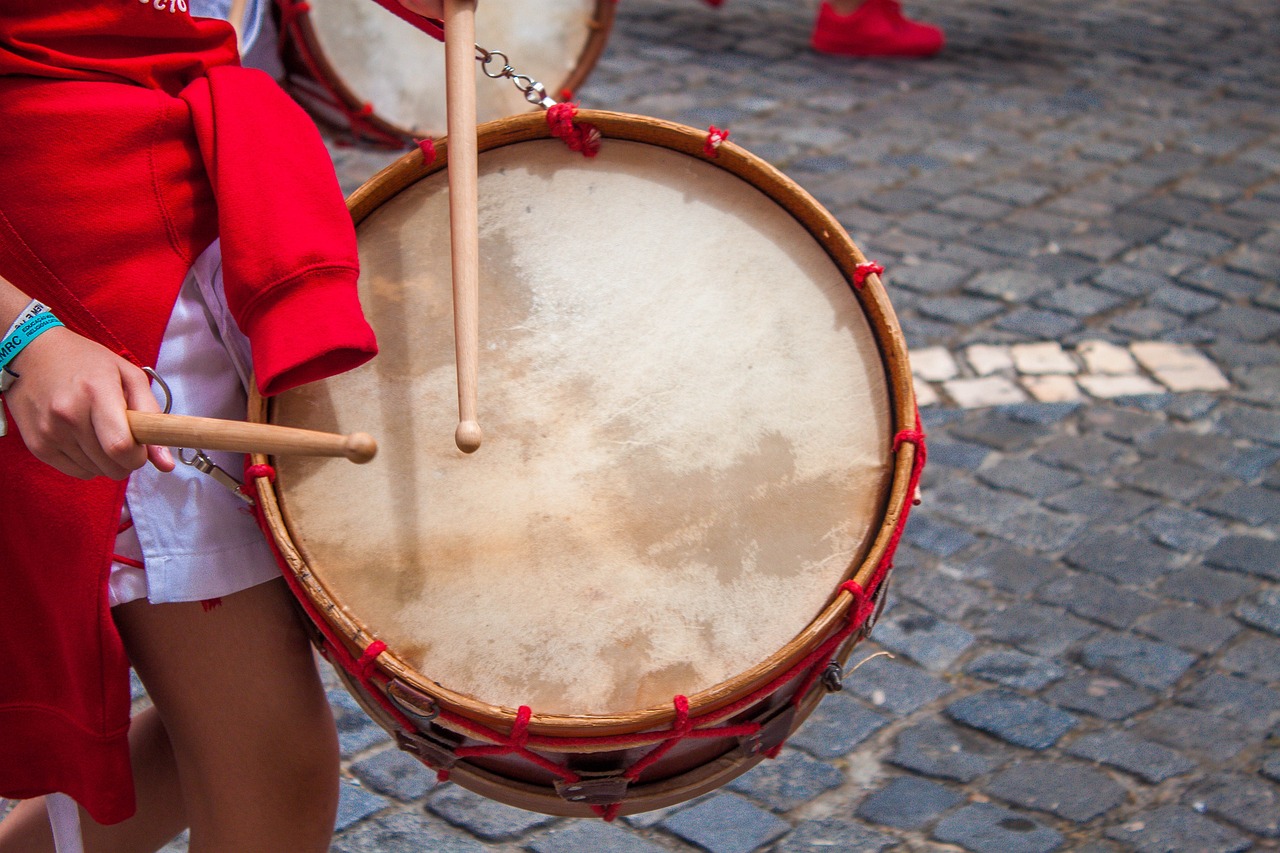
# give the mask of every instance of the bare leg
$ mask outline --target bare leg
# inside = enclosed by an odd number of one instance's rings
[[[115,617],[135,668],[155,704],[155,712],[138,716],[130,736],[140,810],[131,820],[106,828],[81,815],[87,852],[127,853],[156,850],[189,824],[191,831],[190,853],[321,853],[328,849],[336,811],[338,784],[338,753],[334,724],[305,634],[283,581],[272,581],[224,598],[221,605],[206,613],[199,603],[154,605],[139,600],[116,608]],[[0,853],[51,853],[53,846],[42,799],[21,803],[0,827]]]

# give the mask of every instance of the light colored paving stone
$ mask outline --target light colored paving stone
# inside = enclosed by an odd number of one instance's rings
[[[1079,383],[1091,396],[1107,399],[1119,397],[1155,394],[1163,393],[1165,389],[1148,378],[1140,375],[1123,376],[1091,375],[1079,376]]]
[[[1049,403],[1074,402],[1082,398],[1082,393],[1076,381],[1071,376],[1055,375],[1028,377],[1022,379],[1022,383],[1035,401]]]
[[[1000,345],[975,344],[966,348],[965,356],[969,364],[978,376],[986,376],[1004,370],[1012,369],[1014,364],[1009,346]]]
[[[913,383],[916,399],[917,406],[922,407],[936,405],[940,402],[940,398],[938,394],[931,385],[917,377],[913,377]]]
[[[975,408],[1019,403],[1027,400],[1026,394],[1013,382],[1002,377],[992,376],[968,379],[954,379],[943,383],[946,393],[955,403],[963,408]]]
[[[1126,348],[1106,341],[1094,340],[1080,343],[1075,350],[1083,360],[1088,373],[1106,375],[1123,375],[1134,374],[1138,372],[1137,364]]]
[[[1229,387],[1229,381],[1210,360],[1191,346],[1162,342],[1144,342],[1133,344],[1131,348],[1134,356],[1140,364],[1152,373],[1156,379],[1173,392],[1223,390]]]
[[[1015,367],[1021,375],[1071,375],[1078,372],[1078,367],[1074,359],[1057,342],[1049,341],[1027,344],[1014,344],[1010,351]]]
[[[959,372],[957,364],[948,350],[943,347],[929,347],[912,351],[909,356],[913,374],[918,377],[927,381],[944,381],[956,377]]]

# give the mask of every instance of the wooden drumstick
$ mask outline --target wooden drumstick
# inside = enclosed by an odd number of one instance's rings
[[[300,455],[345,457],[355,463],[362,464],[371,460],[377,452],[376,441],[366,433],[336,434],[267,424],[178,415],[128,411],[127,418],[135,440],[140,444],[283,455]]]
[[[444,0],[444,10],[449,188],[453,297],[459,404],[459,421],[455,434],[455,444],[466,454],[479,448],[483,435],[477,420],[476,407],[478,356],[478,276],[479,272],[475,50],[475,0]]]

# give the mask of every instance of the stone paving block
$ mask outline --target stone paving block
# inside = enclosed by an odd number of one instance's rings
[[[583,853],[587,851],[607,851],[611,853],[663,853],[667,848],[636,835],[618,825],[597,821],[582,820],[555,827],[524,845],[524,849],[537,853]]]
[[[990,596],[982,590],[966,584],[956,583],[956,576],[949,570],[934,569],[928,565],[926,555],[919,554],[908,544],[905,548],[901,547],[895,557],[897,569],[893,575],[893,590],[897,598],[908,599],[939,616],[963,623],[972,616],[984,611],[990,606]]]
[[[1096,283],[1105,288],[1130,297],[1139,297],[1151,294],[1167,286],[1171,282],[1168,277],[1157,272],[1145,269],[1122,266],[1108,266],[1094,278]]]
[[[1209,565],[1271,580],[1280,580],[1280,542],[1274,539],[1267,539],[1250,535],[1230,535],[1218,541],[1204,556],[1204,561]]]
[[[1225,482],[1220,478],[1195,465],[1162,458],[1145,460],[1117,471],[1116,476],[1119,481],[1140,490],[1181,502],[1191,502]]]
[[[350,758],[359,753],[376,745],[390,742],[390,737],[382,728],[370,719],[345,689],[335,688],[325,692],[333,711],[338,733],[340,752],[343,758]]]
[[[1124,304],[1126,298],[1096,286],[1085,284],[1070,284],[1037,297],[1034,304],[1038,307],[1068,314],[1081,319],[1091,318],[1113,310]],[[1072,373],[1077,372],[1078,366],[1073,365]]]
[[[1130,346],[1134,356],[1162,384],[1174,392],[1226,390],[1231,384],[1214,363],[1192,347],[1160,342],[1139,342]]]
[[[965,798],[962,794],[942,784],[914,777],[897,777],[881,788],[868,795],[855,810],[855,816],[875,824],[903,829],[921,829],[931,824],[950,808],[964,802]]]
[[[1047,507],[1084,516],[1101,526],[1131,520],[1152,508],[1156,503],[1155,499],[1129,489],[1104,487],[1090,482],[1044,498]]]
[[[916,376],[931,382],[938,382],[955,377],[958,372],[958,366],[948,350],[943,347],[928,347],[912,350],[909,354],[912,373]]]
[[[976,538],[965,529],[923,514],[912,514],[904,534],[904,539],[912,545],[941,557],[949,557],[977,542]]]
[[[1199,323],[1211,329],[1243,340],[1261,342],[1275,339],[1280,332],[1280,312],[1244,305],[1226,304],[1215,311],[1198,318]]]
[[[1235,611],[1235,616],[1248,625],[1280,637],[1280,589],[1264,589],[1239,604]]]
[[[1232,298],[1242,297],[1249,298],[1256,296],[1262,289],[1262,281],[1256,277],[1232,272],[1217,266],[1197,266],[1178,277],[1183,283],[1223,297]]]
[[[928,261],[915,264],[906,264],[897,266],[887,272],[885,276],[891,285],[900,285],[914,291],[925,293],[938,294],[952,291],[965,279],[970,275],[970,271],[963,267],[946,263]]]
[[[1080,386],[1088,393],[1094,397],[1102,399],[1115,399],[1141,395],[1158,394],[1164,391],[1163,387],[1140,375],[1124,376],[1081,374],[1077,379]]]
[[[1155,705],[1157,698],[1150,691],[1129,685],[1118,679],[1101,675],[1085,674],[1068,678],[1057,683],[1044,694],[1043,698],[1058,708],[1085,713],[1105,720],[1122,721],[1130,719],[1134,715]]]
[[[789,741],[790,745],[804,750],[819,759],[830,759],[846,755],[890,721],[888,717],[870,710],[845,694],[835,694],[825,698]],[[855,674],[849,676],[850,681],[856,679]]]
[[[876,708],[882,708],[897,716],[905,716],[952,692],[954,688],[950,684],[918,667],[883,656],[869,658],[845,675],[844,690],[862,698]],[[857,661],[859,656],[856,650],[851,662]]]
[[[1210,549],[1221,539],[1225,532],[1221,523],[1209,515],[1177,507],[1162,506],[1156,508],[1140,520],[1141,526],[1155,537],[1156,541],[1165,546],[1179,551],[1202,551]]]
[[[815,760],[800,752],[785,749],[778,758],[765,760],[728,784],[729,789],[754,798],[778,812],[786,812],[846,782],[844,773],[832,765]]]
[[[354,763],[350,771],[368,788],[406,802],[423,798],[436,784],[435,773],[423,765],[421,761],[398,749],[387,749]]]
[[[1054,403],[1078,401],[1082,398],[1082,393],[1075,379],[1065,376],[1023,377],[1020,382],[1034,400],[1041,402]]]
[[[1183,649],[1201,654],[1211,654],[1221,648],[1240,632],[1241,626],[1235,620],[1215,615],[1196,608],[1179,607],[1162,611],[1143,618],[1136,627],[1145,634]]]
[[[997,607],[979,623],[978,630],[985,637],[1017,648],[1029,654],[1051,657],[1062,654],[1081,640],[1096,633],[1098,628],[1061,610],[1023,602]],[[1157,606],[1153,601],[1152,610]]]
[[[1111,470],[1128,452],[1124,446],[1101,436],[1091,435],[1066,435],[1052,439],[1037,449],[1036,456],[1041,461],[1089,474],[1096,475]]]
[[[1019,763],[997,774],[985,787],[986,792],[1016,806],[1048,812],[1076,823],[1088,822],[1116,808],[1128,799],[1126,789],[1105,773],[1082,765],[1057,761],[1028,760]]]
[[[997,319],[996,328],[1021,335],[1031,340],[1060,339],[1082,327],[1079,319],[1059,312],[1041,309],[1031,309],[1023,308],[1015,310]]]
[[[1135,724],[1135,733],[1189,755],[1206,755],[1217,761],[1227,761],[1255,740],[1248,728],[1235,721],[1204,711],[1177,705],[1159,708],[1146,715]]]
[[[1042,509],[1032,504],[1028,510],[1008,518],[997,524],[983,525],[982,529],[992,533],[1012,543],[1044,552],[1059,551],[1078,538],[1085,524],[1076,518]]]
[[[1165,746],[1138,738],[1126,732],[1115,730],[1108,730],[1083,735],[1066,744],[1063,748],[1068,754],[1105,764],[1133,775],[1151,784],[1157,784],[1175,776],[1186,774],[1197,768],[1196,762]]]
[[[1242,486],[1213,499],[1200,504],[1199,508],[1216,515],[1244,523],[1256,528],[1275,524],[1280,521],[1280,492],[1272,489],[1259,486]]]
[[[1124,589],[1099,576],[1077,573],[1064,574],[1040,588],[1037,595],[1044,602],[1061,606],[1082,617],[1099,622],[1119,630],[1127,629],[1138,619],[1161,608],[1161,602],[1152,596]]]
[[[967,560],[960,568],[966,579],[984,580],[997,589],[1019,595],[1032,592],[1050,578],[1057,569],[1054,563],[1041,557],[1001,543],[991,543],[990,547]]]
[[[1280,683],[1280,640],[1267,635],[1250,632],[1242,640],[1229,649],[1219,658],[1217,665],[1223,672],[1260,682],[1270,684]]]
[[[926,382],[917,377],[913,377],[913,390],[915,394],[917,406],[921,408],[938,405],[942,400],[937,392]]]
[[[1193,318],[1204,314],[1216,308],[1220,303],[1219,298],[1188,288],[1173,286],[1153,294],[1151,301],[1154,305],[1168,310],[1187,318]]]
[[[1015,651],[995,651],[981,655],[965,667],[966,674],[1015,689],[1036,692],[1066,675],[1067,669],[1057,662]]]
[[[1051,276],[1014,270],[1000,270],[992,272],[983,272],[974,277],[964,288],[966,292],[987,296],[1018,304],[1027,302],[1039,294],[1053,290],[1057,284]]]
[[[892,652],[903,655],[932,671],[944,671],[975,641],[975,637],[965,629],[918,608],[903,605],[883,617],[876,625],[875,634],[877,643]]]
[[[856,822],[834,818],[806,820],[773,847],[773,853],[877,853],[898,847],[900,840],[894,836],[874,831]]]
[[[1218,606],[1236,601],[1257,589],[1260,584],[1256,580],[1236,574],[1193,565],[1183,570],[1172,573],[1159,584],[1158,591],[1168,597],[1203,605]]]
[[[1230,433],[1274,445],[1280,445],[1280,413],[1254,408],[1246,408],[1242,407],[1225,412],[1219,421],[1220,425],[1226,428]]]
[[[1042,750],[1051,747],[1078,723],[1078,718],[1038,700],[1029,698],[1005,689],[991,689],[957,700],[946,707],[945,712],[951,719],[992,735],[1004,741],[1031,749]]]
[[[943,388],[950,399],[963,408],[979,408],[1003,405],[1020,402],[1027,399],[1027,394],[1016,384],[1007,378],[996,376],[955,379],[943,383]]]
[[[1280,752],[1276,752],[1271,754],[1264,759],[1261,769],[1262,775],[1273,781],[1280,782]]]
[[[1169,853],[1173,851],[1196,851],[1200,853],[1240,853],[1252,847],[1252,841],[1240,833],[1183,806],[1165,806],[1140,813],[1125,823],[1107,830],[1106,837],[1129,844],[1137,853]]]
[[[1136,685],[1159,691],[1174,685],[1195,663],[1196,657],[1167,644],[1143,640],[1128,634],[1112,634],[1091,639],[1080,650],[1080,661],[1089,668],[1121,677]]]
[[[899,732],[893,750],[885,760],[896,766],[928,776],[967,783],[994,770],[1011,759],[1012,750],[998,742],[963,728],[957,727],[942,721],[928,720]]]
[[[792,828],[789,824],[766,811],[733,794],[718,794],[690,808],[680,811],[663,821],[661,826],[688,841],[698,845],[711,853],[748,853],[788,832]]]
[[[1014,365],[1009,345],[974,344],[965,348],[964,352],[966,360],[972,370],[979,376],[986,376],[1003,371],[1012,370]]]
[[[1018,404],[1009,404],[997,410],[982,413],[977,417],[963,421],[952,429],[953,434],[962,439],[976,442],[1007,453],[1012,453],[1026,449],[1055,432],[1051,423],[1047,424],[1022,416],[1026,409]]]
[[[1025,375],[1064,374],[1075,374],[1079,369],[1074,359],[1056,341],[1047,341],[1027,344],[1015,344],[1010,347],[1011,356],[1018,372]]]
[[[444,785],[431,794],[427,801],[427,808],[451,824],[464,829],[485,841],[503,841],[512,840],[535,828],[555,821],[554,817],[515,808],[480,796],[456,785]]]
[[[1280,838],[1280,789],[1258,778],[1236,773],[1219,773],[1197,782],[1184,794],[1184,802],[1198,812],[1207,812],[1243,830],[1268,838]]]
[[[1208,674],[1178,693],[1177,698],[1183,704],[1206,711],[1217,716],[1232,719],[1251,729],[1262,732],[1280,721],[1280,691],[1247,679],[1214,672]]]
[[[991,804],[980,803],[964,807],[942,819],[933,831],[933,838],[939,841],[957,844],[975,853],[1050,853],[1061,848],[1066,840],[1060,833],[1032,819],[1007,809]]]
[[[1033,498],[1045,498],[1076,485],[1081,482],[1081,478],[1077,475],[1058,468],[1047,466],[1030,459],[1006,459],[993,466],[981,470],[978,474],[979,478],[993,487],[1012,490]]]
[[[930,435],[928,441],[928,461],[926,472],[933,466],[939,465],[967,470],[976,470],[991,453],[991,449],[974,443],[951,440]]]
[[[331,847],[331,853],[418,853],[427,849],[433,853],[483,853],[494,850],[492,846],[449,829],[440,822],[418,812],[386,812],[366,820],[352,829],[337,836]]]
[[[392,801],[365,789],[351,780],[345,779],[340,781],[338,805],[335,821],[335,832],[339,832],[380,811],[391,805]]]

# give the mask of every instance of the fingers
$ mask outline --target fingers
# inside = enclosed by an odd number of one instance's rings
[[[126,406],[129,410],[148,412],[159,412],[161,408],[151,390],[149,377],[142,371],[129,365],[128,370],[122,371],[122,385]],[[159,470],[165,472],[172,471],[175,465],[171,452],[167,447],[148,445],[145,449],[145,457]],[[133,442],[132,433],[129,442]]]

